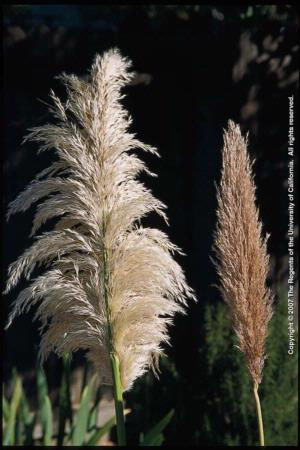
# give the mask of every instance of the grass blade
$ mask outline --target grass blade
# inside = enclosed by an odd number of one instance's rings
[[[52,427],[53,419],[52,408],[50,400],[48,395],[46,395],[45,400],[42,411],[42,418],[43,438],[43,444],[47,446],[51,445],[52,439]]]
[[[92,435],[86,444],[88,446],[96,446],[99,442],[101,438],[113,428],[116,424],[116,417],[114,416],[109,420],[99,429]],[[128,409],[125,409],[124,411],[124,415],[126,415],[132,410]]]
[[[3,445],[14,445],[15,443],[16,420],[22,392],[21,385],[21,380],[19,376],[16,376],[14,390],[11,402],[7,426],[4,434]]]
[[[48,394],[48,388],[47,379],[44,371],[40,366],[37,370],[37,386],[38,400],[39,410],[41,410],[45,400],[45,398]]]
[[[84,388],[79,409],[77,413],[72,432],[72,445],[82,445],[84,441],[86,433],[87,433],[88,425],[90,402],[93,392],[95,378],[93,377],[89,384]]]
[[[163,440],[163,435],[162,433],[171,420],[174,414],[174,409],[173,409],[164,417],[149,431],[144,435],[139,444],[139,446],[158,446],[162,444]]]
[[[21,439],[22,439],[21,432],[21,425],[20,408],[18,408],[16,415],[15,427],[15,431],[14,434],[15,436],[14,443],[17,447],[18,446],[22,444]]]
[[[48,388],[47,379],[44,371],[42,368],[38,368],[37,372],[38,404],[39,418],[43,434],[43,445],[50,445],[51,441],[52,433],[52,410],[50,400],[48,394]]]
[[[84,365],[83,374],[81,388],[81,396],[82,394],[84,389],[87,383],[88,369],[88,363],[87,363]]]
[[[36,414],[32,414],[30,411],[27,399],[23,389],[23,394],[21,399],[20,412],[21,418],[23,423],[24,431],[24,441],[22,445],[27,446],[32,446],[34,442],[33,434],[34,428],[36,421]]]
[[[97,389],[96,395],[93,407],[92,408],[89,415],[88,428],[89,430],[97,427],[97,420],[99,413],[99,409],[101,397],[101,389],[100,385]]]
[[[2,400],[2,405],[3,417],[6,423],[8,422],[8,420],[10,412],[10,406],[3,393]]]
[[[62,446],[63,444],[67,419],[69,418],[72,424],[72,410],[70,390],[70,377],[71,359],[71,355],[67,354],[64,354],[62,359],[63,361],[63,369],[60,389],[59,398],[59,422],[58,429],[57,446]]]
[[[86,445],[89,446],[96,446],[101,438],[107,433],[109,432],[111,428],[116,425],[116,417],[114,416],[109,420],[99,429],[91,436]]]

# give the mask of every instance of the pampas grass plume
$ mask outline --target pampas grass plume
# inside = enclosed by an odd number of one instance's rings
[[[266,283],[269,266],[269,258],[267,254],[267,238],[262,238],[262,225],[256,205],[255,186],[252,173],[252,167],[247,150],[247,140],[243,137],[239,126],[229,120],[227,129],[224,133],[224,144],[222,154],[223,158],[221,180],[217,195],[218,206],[217,211],[217,226],[214,247],[217,258],[217,265],[220,282],[220,288],[225,301],[229,306],[235,332],[239,341],[239,349],[244,353],[249,371],[254,382],[260,385],[265,357],[265,344],[268,328],[268,324],[272,316],[272,294]]]
[[[217,268],[220,280],[220,289],[224,299],[229,307],[232,319],[233,327],[238,339],[238,348],[244,353],[247,366],[253,381],[253,391],[255,400],[258,424],[260,445],[264,446],[264,436],[263,423],[258,388],[261,382],[265,358],[265,346],[268,330],[268,325],[272,315],[272,308],[273,296],[266,283],[269,267],[269,257],[267,253],[267,242],[268,236],[262,238],[262,225],[256,205],[255,185],[252,172],[252,166],[247,149],[247,139],[242,136],[240,127],[230,120],[224,133],[223,158],[221,179],[217,194],[217,226],[215,234],[214,248],[217,259]]]
[[[188,287],[182,270],[172,255],[180,250],[170,242],[166,234],[158,229],[142,227],[141,219],[153,210],[167,221],[165,206],[136,178],[142,170],[152,175],[134,150],[138,149],[158,155],[156,149],[139,141],[129,130],[131,119],[121,104],[121,89],[133,79],[133,73],[129,71],[131,64],[129,60],[121,56],[118,50],[113,49],[95,57],[88,79],[62,74],[60,78],[67,88],[67,99],[64,103],[51,91],[53,106],[51,110],[57,120],[57,124],[49,124],[31,129],[26,139],[40,143],[40,151],[55,150],[58,159],[49,167],[43,170],[9,206],[8,216],[28,209],[32,204],[39,202],[33,220],[31,236],[35,235],[43,224],[50,219],[58,218],[53,230],[38,235],[31,246],[10,266],[6,292],[14,288],[23,275],[29,280],[35,268],[41,266],[45,268],[45,272],[36,278],[18,296],[9,317],[9,325],[16,316],[36,305],[35,319],[41,320],[40,355],[43,361],[52,350],[58,354],[84,349],[105,384],[113,384],[109,352],[114,352],[119,360],[122,386],[124,390],[130,389],[134,381],[151,367],[156,370],[163,343],[168,342],[168,327],[175,313],[184,311],[188,299],[194,298],[192,289]]]

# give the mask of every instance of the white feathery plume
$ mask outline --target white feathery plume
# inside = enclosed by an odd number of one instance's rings
[[[131,119],[121,104],[121,88],[132,80],[134,74],[128,71],[131,65],[115,48],[95,57],[88,81],[66,74],[60,76],[67,89],[68,98],[64,104],[51,90],[51,95],[54,105],[51,109],[58,122],[31,129],[24,141],[31,140],[40,143],[40,151],[54,149],[58,158],[50,167],[40,172],[24,191],[9,205],[8,216],[27,209],[34,203],[39,201],[33,221],[31,236],[49,219],[59,217],[54,229],[37,236],[34,243],[10,266],[6,292],[10,291],[18,282],[22,275],[29,279],[35,267],[43,266],[47,271],[33,280],[18,296],[9,317],[8,327],[16,316],[26,311],[33,305],[37,306],[35,318],[42,321],[40,355],[43,361],[53,350],[59,355],[85,348],[88,359],[92,361],[104,384],[113,384],[110,362],[110,350],[114,351],[120,363],[121,382],[124,390],[130,389],[132,383],[150,367],[155,369],[164,342],[168,342],[168,325],[176,312],[183,312],[188,299],[195,299],[192,289],[188,287],[182,270],[172,256],[179,249],[170,242],[166,234],[156,229],[141,227],[140,220],[153,210],[166,220],[165,207],[136,177],[142,170],[152,175],[132,150],[139,149],[158,155],[156,149],[141,142],[129,130]]]

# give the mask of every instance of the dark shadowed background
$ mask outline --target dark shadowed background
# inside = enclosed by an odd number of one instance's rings
[[[35,144],[20,145],[28,127],[44,124],[50,119],[46,104],[51,87],[59,96],[65,93],[55,77],[63,71],[80,75],[86,74],[95,54],[116,46],[133,61],[133,67],[138,73],[136,83],[126,89],[124,102],[133,117],[132,129],[141,140],[158,148],[162,158],[143,155],[151,169],[159,175],[157,179],[145,178],[145,182],[168,207],[169,229],[156,217],[148,217],[145,222],[167,231],[173,241],[182,248],[187,256],[179,258],[190,284],[196,291],[199,303],[191,306],[187,316],[178,317],[171,331],[172,347],[166,350],[169,366],[162,369],[161,382],[145,378],[128,397],[128,403],[140,402],[140,417],[131,423],[132,430],[138,429],[137,423],[152,423],[152,417],[160,417],[165,408],[164,402],[178,405],[175,425],[167,437],[167,443],[183,443],[216,442],[217,438],[206,436],[200,423],[206,420],[204,408],[213,396],[212,387],[220,374],[210,373],[201,353],[207,334],[206,305],[220,303],[220,297],[213,285],[218,280],[211,259],[212,234],[215,226],[216,193],[214,183],[220,179],[222,132],[229,118],[240,123],[244,132],[249,132],[249,151],[256,158],[255,171],[258,203],[265,232],[270,233],[269,250],[271,257],[270,283],[274,289],[279,285],[286,289],[287,277],[287,156],[288,96],[296,93],[298,70],[298,16],[295,8],[287,5],[241,6],[154,6],[27,5],[23,6],[6,6],[4,10],[4,193],[3,204],[5,208],[35,175],[53,159],[51,153],[37,156]],[[29,389],[35,372],[38,338],[38,324],[32,324],[32,314],[20,317],[4,335],[4,378],[8,381],[13,366],[23,373]],[[33,210],[12,218],[8,224],[3,223],[2,240],[2,276],[6,277],[7,266],[29,245],[29,234]],[[46,364],[54,390],[58,382],[59,361],[54,357]],[[25,282],[4,299],[5,313]],[[167,394],[160,393],[159,383],[169,390]],[[223,443],[227,432],[222,427]]]

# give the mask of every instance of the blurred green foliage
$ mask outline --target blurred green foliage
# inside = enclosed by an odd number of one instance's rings
[[[222,301],[205,305],[204,314],[204,334],[201,341],[198,361],[194,361],[194,373],[188,377],[178,372],[174,363],[169,359],[163,358],[161,362],[161,372],[159,381],[149,373],[135,385],[129,396],[129,405],[135,413],[129,419],[132,429],[145,428],[153,421],[157,420],[161,409],[167,410],[175,405],[174,418],[166,432],[166,445],[182,444],[215,446],[258,445],[258,428],[251,380],[246,367],[243,354],[236,348],[237,340],[232,330],[227,306]],[[285,290],[280,288],[277,292],[274,308],[274,315],[271,321],[266,351],[268,356],[265,362],[262,383],[259,390],[263,412],[266,444],[277,446],[296,446],[298,436],[297,425],[298,421],[297,412],[297,377],[298,365],[297,354],[288,355],[287,299]]]
[[[95,390],[95,380],[93,377],[85,387],[82,394],[79,407],[73,421],[70,420],[70,409],[71,401],[67,383],[65,383],[65,379],[68,374],[68,357],[64,357],[64,367],[59,398],[58,425],[58,433],[54,434],[54,407],[49,396],[47,380],[46,376],[42,368],[38,368],[37,373],[37,408],[33,409],[29,407],[28,400],[23,388],[20,376],[14,370],[13,381],[13,393],[9,400],[3,393],[3,445],[43,445],[47,446],[52,445],[96,445],[103,435],[108,432],[115,424],[114,418],[109,421],[102,427],[97,426],[96,421],[99,404],[101,398]]]
[[[146,433],[145,434],[141,433],[140,436],[139,446],[161,446],[164,441],[164,437],[163,432],[164,430],[171,420],[173,416],[174,412],[173,408],[169,413],[168,413],[155,425]]]
[[[37,390],[37,408],[30,408],[27,396],[24,391],[21,378],[14,369],[13,371],[12,388],[12,394],[9,399],[3,392],[2,402],[3,412],[3,446],[15,445],[28,446],[42,445],[47,446],[63,446],[67,445],[84,446],[97,446],[106,433],[110,433],[116,424],[115,416],[110,419],[101,427],[97,426],[101,396],[101,388],[96,386],[96,379],[95,374],[87,384],[86,369],[83,379],[80,402],[76,414],[72,411],[70,376],[70,355],[63,355],[63,369],[59,394],[58,411],[50,400],[47,379],[43,368],[38,368],[36,376]],[[175,410],[170,410],[157,424],[144,434],[140,434],[139,446],[160,446],[164,440],[163,432],[171,420]],[[126,409],[123,413],[127,414],[131,411]],[[57,433],[53,430],[57,427]]]
[[[222,21],[226,16],[226,20],[236,21],[253,19],[255,20],[263,17],[275,20],[286,20],[292,12],[293,5],[282,4],[272,5],[224,5],[221,4],[217,5],[139,5],[138,8],[144,11],[150,17],[154,19],[160,19],[166,15],[171,13],[175,15],[179,18],[186,21],[192,18],[192,16],[197,15],[204,17],[212,16],[218,20]],[[134,7],[131,5],[88,5],[88,9],[85,5],[72,5],[73,10],[76,9],[80,15],[83,21],[87,22],[99,19],[110,20],[117,19]],[[36,11],[35,5],[3,5],[4,16],[13,20],[31,16]],[[59,7],[64,5],[45,5],[45,15],[49,13],[49,8],[56,9],[59,15]],[[42,12],[41,5],[37,5],[40,15]]]
[[[179,375],[174,364],[169,360],[162,358],[160,381],[156,381],[151,373],[139,380],[128,397],[128,403],[133,411],[127,418],[127,429],[129,441],[136,445],[145,446],[158,446],[173,443],[185,432],[189,430],[190,435],[184,437],[185,442],[195,444],[205,443],[209,445],[258,445],[258,434],[251,380],[246,368],[243,354],[236,348],[237,342],[236,337],[232,331],[227,306],[222,303],[210,304],[205,307],[204,339],[199,356],[199,361],[195,363],[198,382],[198,390],[192,379],[189,386]],[[114,417],[101,427],[97,425],[101,395],[101,390],[96,385],[94,376],[87,382],[86,370],[83,377],[80,402],[76,415],[72,409],[71,401],[70,360],[67,354],[63,359],[63,371],[60,385],[58,409],[54,408],[50,398],[46,376],[40,367],[37,372],[37,408],[31,408],[23,388],[21,378],[13,371],[12,394],[8,397],[3,395],[3,445],[97,445],[100,439],[116,425]],[[265,431],[266,445],[287,446],[297,445],[297,354],[288,355],[287,295],[282,288],[277,291],[274,316],[271,322],[267,346],[268,357],[265,364],[263,380],[260,389]],[[199,417],[189,417],[189,409],[199,411]],[[53,425],[57,416],[57,428]],[[37,425],[40,429],[40,434],[36,433]],[[165,412],[162,419],[162,407]],[[200,371],[205,366],[206,370]]]
[[[214,444],[237,445],[258,445],[258,436],[254,402],[250,377],[246,368],[243,354],[236,348],[237,340],[231,329],[227,306],[220,302],[219,304],[207,306],[205,318],[206,342],[204,356],[208,366],[207,391],[207,410],[205,416],[204,426],[205,440]],[[288,340],[287,299],[284,291],[281,287],[277,292],[274,308],[274,315],[271,321],[266,350],[268,356],[266,360],[260,392],[264,422],[266,444],[278,446],[283,445],[297,445],[297,371],[298,363],[296,354],[288,355]]]

